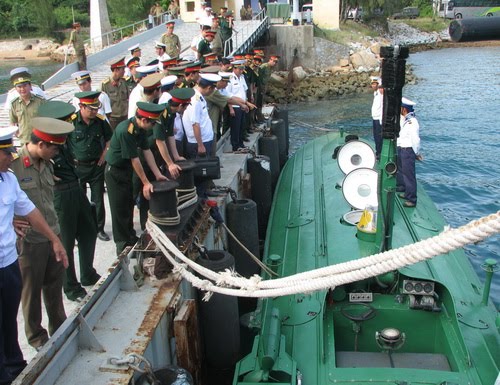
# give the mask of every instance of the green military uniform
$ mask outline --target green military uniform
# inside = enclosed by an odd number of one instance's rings
[[[64,274],[64,265],[56,261],[50,241],[43,235],[30,228],[22,241],[22,246],[19,261],[23,280],[22,299],[22,307],[25,324],[25,330],[28,342],[33,347],[41,347],[48,339],[48,334],[41,324],[42,320],[41,302],[42,292],[49,321],[49,335],[53,334],[66,318],[62,298],[62,289]],[[29,143],[21,148],[18,152],[19,158],[12,163],[12,168],[23,190],[39,210],[55,234],[60,234],[60,229],[58,220],[54,205],[54,195],[53,191],[54,183],[52,164],[48,161],[41,159],[34,159],[28,149]],[[37,130],[46,134],[57,131],[61,134],[67,134],[73,128],[70,124],[53,119],[37,117],[33,119],[33,123]],[[59,139],[48,134],[44,141],[59,144],[59,142],[52,142],[49,138]]]
[[[220,34],[222,41],[224,49],[226,48],[225,46],[225,42],[230,39],[231,39],[232,35],[232,26],[230,22],[225,18],[221,18],[220,25]],[[232,52],[232,43],[230,43],[228,47],[228,52]],[[226,52],[223,53],[226,54]]]
[[[207,104],[209,116],[212,123],[214,134],[214,141],[218,140],[221,136],[220,127],[220,123],[221,113],[228,104],[230,97],[223,95],[216,89],[211,95],[205,97]],[[215,155],[216,147],[218,146],[213,146],[213,155]]]
[[[166,54],[173,58],[179,56],[181,48],[180,40],[178,36],[177,35],[172,33],[173,34],[167,35],[169,34],[165,33],[161,36],[161,42],[166,45],[165,52]]]
[[[12,101],[9,113],[10,124],[19,125],[19,138],[23,144],[30,141],[32,129],[31,123],[32,119],[36,116],[39,108],[46,100],[36,95],[31,94],[29,101],[27,105],[19,96]]]
[[[210,41],[209,43],[206,39],[202,39],[199,43],[197,48],[201,63],[204,63],[205,61],[204,55],[212,52],[211,48],[210,47]]]
[[[223,41],[222,39],[220,27],[215,30],[217,32],[216,33],[213,40],[210,45],[211,47],[212,53],[216,54],[219,58],[219,56],[223,56]]]
[[[75,158],[76,172],[80,180],[80,183],[84,191],[86,191],[86,185],[89,185],[91,192],[91,201],[96,204],[97,224],[98,232],[104,231],[105,219],[104,188],[104,165],[97,165],[104,149],[105,143],[111,139],[113,133],[110,126],[105,117],[99,115],[87,125],[82,118],[79,111],[71,117],[75,130],[68,137],[68,145]]]
[[[84,41],[80,31],[74,29],[70,35],[69,44],[73,44],[75,50],[76,60],[79,66],[79,70],[86,70],[86,54],[84,45]]]
[[[134,245],[137,239],[135,233],[133,223],[133,213],[134,201],[132,181],[133,168],[131,163],[131,159],[140,157],[138,148],[145,149],[149,149],[146,131],[142,129],[137,125],[135,116],[119,124],[114,131],[106,158],[107,163],[105,174],[105,178],[107,187],[112,219],[113,238],[116,245],[117,254],[120,254],[126,246]]]
[[[111,128],[115,128],[121,121],[127,120],[128,110],[128,102],[130,94],[129,87],[125,79],[119,79],[116,83],[111,77],[104,80],[101,85],[101,91],[107,93],[110,99],[112,111],[110,119]]]
[[[63,289],[68,299],[75,300],[82,298],[87,294],[85,290],[77,280],[74,259],[74,253],[75,239],[77,239],[81,281],[83,285],[94,285],[100,277],[93,266],[97,231],[96,224],[88,198],[81,187],[73,164],[74,158],[66,144],[60,147],[58,155],[53,158],[54,166],[54,174],[56,178],[54,189],[54,204],[61,230],[61,239],[67,253],[69,265],[66,271]],[[74,112],[73,105],[57,101],[49,101],[40,108],[39,115],[64,120]]]
[[[129,77],[125,77],[124,79],[129,91],[129,93],[131,93],[133,89],[137,86],[138,82],[136,80],[133,76],[127,76]]]

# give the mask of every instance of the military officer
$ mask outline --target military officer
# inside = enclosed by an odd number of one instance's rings
[[[112,111],[109,119],[112,130],[122,121],[127,119],[128,103],[130,92],[126,80],[122,77],[124,76],[125,62],[123,56],[122,58],[113,60],[110,64],[112,75],[101,83],[101,91],[105,92],[110,97]]]
[[[81,92],[96,91],[96,90],[92,88],[92,80],[90,74],[90,72],[85,70],[86,71],[79,71],[72,74],[71,76],[76,82]],[[99,100],[101,104],[97,113],[108,118],[110,117],[112,112],[110,99],[106,93],[101,92],[99,96]],[[76,110],[78,110],[80,101],[77,97],[73,97],[71,101]]]
[[[140,65],[139,60],[140,62],[140,59],[136,57],[132,57],[127,60],[126,65],[128,69],[129,75],[125,77],[126,83],[129,89],[129,93],[133,92],[132,91],[139,82],[140,78],[137,73],[137,69]]]
[[[404,97],[403,96],[401,104],[401,119],[400,123],[401,127],[397,141],[397,162],[398,168],[396,176],[397,182],[397,191],[403,192],[399,196],[406,201],[402,204],[406,207],[415,207],[417,203],[417,185],[415,167],[415,161],[423,159],[420,152],[419,124],[415,116],[414,108],[416,103]]]
[[[86,70],[87,61],[85,49],[84,42],[83,38],[81,34],[81,25],[78,21],[73,24],[73,29],[70,35],[69,44],[73,45],[75,52],[76,60],[78,63],[79,70]]]
[[[180,88],[185,87],[193,88],[198,82],[199,78],[200,78],[201,62],[197,61],[198,62],[193,62],[186,65],[185,72],[185,79]]]
[[[85,192],[88,183],[91,193],[91,200],[96,206],[98,238],[103,241],[111,240],[104,230],[105,223],[104,180],[105,157],[111,139],[112,133],[111,127],[105,117],[97,113],[100,103],[99,98],[100,92],[93,91],[85,92],[76,93],[75,97],[79,99],[79,111],[75,114],[73,114],[71,119],[75,129],[68,137],[68,145],[74,158],[76,172],[80,180],[81,187]]]
[[[171,98],[168,101],[167,110],[168,108],[168,119],[166,133],[168,148],[173,160],[176,162],[180,160],[184,160],[182,148],[183,147],[182,140],[184,136],[184,131],[182,127],[182,115],[195,93],[194,89],[190,88],[178,88],[170,91]],[[179,149],[181,149],[181,153],[179,153]]]
[[[8,112],[11,108],[12,101],[16,98],[20,96],[18,92],[14,86],[8,91],[4,107],[4,109]],[[39,96],[43,99],[47,99],[45,92],[41,89],[38,85],[31,83],[31,93]],[[31,73],[27,67],[19,67],[11,70],[9,76],[11,77],[17,73],[23,72],[27,74],[27,75],[31,77]]]
[[[213,40],[215,36],[216,32],[211,30],[209,30],[205,32],[204,37],[199,43],[197,49],[198,60],[203,64],[204,62],[205,64],[205,57],[204,55],[212,53],[212,49],[211,49],[210,45]]]
[[[2,199],[0,206],[0,217],[3,221],[0,225],[0,237],[2,245],[0,252],[0,307],[1,311],[0,344],[0,384],[9,384],[19,375],[26,365],[18,340],[18,328],[17,317],[19,306],[21,300],[22,282],[16,247],[16,233],[21,239],[24,235],[24,230],[31,226],[36,230],[52,241],[53,252],[57,259],[67,262],[65,250],[59,239],[44,219],[40,212],[21,189],[15,175],[9,169],[14,159],[15,150],[12,137],[17,127],[0,127],[0,195]],[[13,222],[14,215],[25,217],[22,221],[18,219]]]
[[[171,57],[178,57],[181,51],[181,46],[179,37],[174,33],[175,21],[170,21],[166,23],[167,32],[161,36],[161,42],[165,44],[165,52]]]
[[[66,271],[63,287],[64,292],[68,299],[79,302],[86,296],[87,292],[82,286],[92,286],[99,280],[100,276],[96,271],[93,265],[97,233],[97,227],[90,203],[84,191],[80,185],[74,166],[74,157],[65,143],[60,146],[58,155],[53,158],[54,166],[54,204],[60,225],[62,242],[67,252],[69,265]],[[58,101],[49,101],[39,108],[39,116],[55,118],[64,121],[71,121],[71,117],[75,112],[74,107],[70,104]],[[75,239],[78,240],[78,251],[80,271],[80,283],[77,279],[74,260]]]
[[[30,142],[32,128],[31,121],[36,114],[40,105],[44,103],[45,99],[35,94],[31,93],[31,74],[25,70],[26,68],[22,67],[11,71],[11,81],[19,95],[19,96],[12,100],[9,112],[10,125],[18,126],[19,130],[17,135],[23,144]]]
[[[22,307],[25,324],[25,330],[28,342],[33,347],[39,349],[66,319],[62,298],[62,290],[64,275],[64,265],[55,260],[52,242],[46,236],[29,228],[22,242],[19,259],[23,283],[22,296]],[[67,136],[75,128],[69,123],[60,121],[55,119],[42,117],[35,117],[32,121],[32,134],[30,142],[24,145],[18,152],[19,158],[14,161],[11,167],[19,182],[21,188],[40,211],[55,234],[59,235],[60,231],[58,219],[54,206],[54,199],[53,188],[54,184],[52,163],[49,161],[58,154],[60,145],[64,144]],[[42,312],[41,308],[42,292],[49,321],[49,328],[48,333],[42,325]]]
[[[137,240],[133,225],[133,213],[134,199],[132,191],[132,174],[134,170],[143,184],[143,194],[148,201],[153,188],[150,180],[146,176],[140,161],[138,148],[142,149],[146,162],[157,180],[166,180],[166,177],[161,174],[155,162],[147,141],[146,131],[152,129],[159,119],[161,114],[165,108],[164,106],[145,102],[138,102],[135,116],[119,124],[114,132],[106,158],[107,163],[105,177],[108,191],[112,220],[113,237],[116,245],[117,254],[121,253],[126,246],[135,244]]]

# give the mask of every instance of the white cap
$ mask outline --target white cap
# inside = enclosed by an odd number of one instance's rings
[[[221,76],[222,80],[227,80],[231,77],[232,73],[230,72],[224,72],[220,71],[219,73],[218,71],[219,76]]]
[[[235,66],[244,65],[246,62],[246,60],[242,59],[241,60],[237,60],[231,61],[231,65]]]
[[[90,79],[90,72],[88,71],[78,71],[71,74],[71,76],[79,85]]]
[[[132,46],[127,49],[132,52],[138,49],[140,49],[139,44],[136,44]]]
[[[10,76],[12,77],[14,75],[21,73],[26,73],[32,75],[27,67],[17,67],[19,68],[15,68],[10,71]]]
[[[412,110],[417,103],[410,100],[405,97],[402,97],[401,103],[403,107],[410,107]]]
[[[371,76],[370,78],[372,83],[375,82],[379,83],[379,85],[381,84],[381,80],[380,77],[376,76]]]
[[[175,75],[169,75],[161,79],[161,85],[164,86],[171,85],[175,83],[177,79],[177,76]]]
[[[18,126],[9,126],[7,127],[0,127],[0,150],[11,152],[13,153],[16,152],[12,139],[13,139],[13,134],[18,130]]]
[[[136,72],[138,72],[144,75],[151,74],[155,72],[157,72],[158,66],[156,65],[151,65],[149,66],[142,66],[136,67]]]
[[[161,48],[166,49],[166,44],[163,43],[158,41],[155,41],[155,48]]]

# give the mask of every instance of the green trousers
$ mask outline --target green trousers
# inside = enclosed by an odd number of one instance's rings
[[[132,167],[122,168],[115,167],[108,164],[105,171],[105,177],[111,213],[113,238],[116,246],[117,256],[124,250],[126,246],[135,244],[135,233],[133,223],[133,215],[134,203],[132,179]]]
[[[85,165],[79,164],[75,170],[80,180],[80,183],[85,193],[86,191],[86,186],[89,185],[91,193],[91,201],[96,205],[97,223],[97,228],[99,232],[104,230],[105,220],[104,187],[104,174],[105,166],[91,165]]]
[[[75,240],[78,240],[78,249],[80,269],[80,277],[82,285],[93,285],[100,277],[93,266],[97,232],[96,224],[92,212],[91,206],[85,194],[76,181],[75,184],[65,184],[72,187],[62,190],[58,190],[57,184],[54,191],[54,204],[59,220],[61,231],[61,239],[68,256],[69,265],[66,271],[63,287],[65,293],[68,298],[72,300],[86,293],[77,279],[74,260],[74,252]]]

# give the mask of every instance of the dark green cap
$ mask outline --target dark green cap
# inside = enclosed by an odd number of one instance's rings
[[[144,102],[137,102],[137,109],[136,113],[140,116],[144,118],[152,119],[153,120],[157,120],[159,119],[161,114],[165,109],[165,105],[163,104],[159,105],[154,103]]]
[[[187,103],[188,103],[195,93],[194,89],[190,88],[178,88],[170,91],[169,90],[169,94],[173,97],[170,99],[172,102],[176,102],[180,104]]]
[[[169,67],[168,69],[168,73],[173,75],[180,76],[184,76],[184,71],[185,73],[186,66],[177,66],[173,67]]]
[[[52,118],[65,121],[69,119],[71,115],[75,113],[75,107],[71,104],[60,101],[48,101],[41,105],[38,110],[37,115],[41,117],[45,117]]]
[[[97,91],[83,91],[85,92],[81,92],[75,93],[75,97],[79,99],[80,104],[87,106],[90,108],[94,109],[98,109],[100,106],[99,95],[100,97],[101,92]]]

